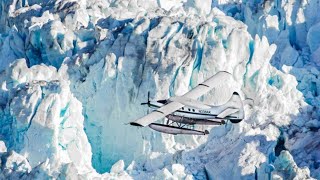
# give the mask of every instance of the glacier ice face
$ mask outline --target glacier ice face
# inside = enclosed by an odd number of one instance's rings
[[[53,66],[38,65],[28,68],[25,59],[21,59],[11,66],[11,71],[10,75],[6,80],[2,82],[5,89],[10,99],[8,104],[2,108],[2,117],[12,123],[2,122],[2,135],[6,135],[4,138],[9,150],[15,150],[28,159],[28,163],[33,168],[49,160],[46,167],[51,167],[49,174],[53,173],[59,169],[62,164],[73,162],[78,170],[82,172],[88,172],[92,171],[91,164],[91,149],[88,141],[83,129],[83,124],[82,107],[80,102],[74,98],[69,89],[68,82],[61,77]],[[73,118],[78,120],[73,122]]]
[[[319,170],[319,142],[313,139],[319,135],[319,54],[317,28],[320,17],[316,12],[319,4],[314,1],[298,3],[294,1],[248,1],[244,2],[224,1],[200,1],[196,0],[178,1],[108,1],[99,0],[91,1],[62,0],[41,2],[37,0],[21,1],[1,1],[1,3],[0,52],[0,84],[0,115],[1,119],[0,140],[4,141],[8,152],[0,153],[7,166],[1,169],[0,176],[50,178],[123,178],[190,179],[221,178],[236,179],[240,176],[247,178],[318,178]],[[124,124],[146,113],[147,109],[138,105],[146,100],[146,95],[149,90],[153,99],[161,99],[182,94],[222,69],[233,73],[236,84],[224,84],[222,91],[237,89],[243,92],[240,96],[254,99],[254,105],[245,107],[246,120],[238,124],[211,128],[210,136],[175,136],[154,132],[148,129],[136,129]],[[226,98],[219,92],[207,94],[204,99],[213,104],[221,104]],[[15,168],[14,163],[22,164]]]
[[[272,178],[275,179],[279,178],[288,179],[310,179],[310,176],[306,175],[310,173],[308,168],[305,168],[301,169],[295,164],[293,159],[289,152],[287,151],[282,151],[280,155],[277,158],[274,163],[275,172],[272,174]]]
[[[197,21],[193,21],[183,24],[173,17],[165,17],[155,20],[143,18],[132,21],[132,23],[141,22],[137,27],[125,27],[122,33],[109,45],[101,44],[96,51],[88,60],[78,59],[84,62],[93,62],[99,56],[105,56],[102,60],[90,66],[88,70],[84,71],[73,79],[74,93],[83,103],[86,120],[86,131],[93,148],[93,161],[97,169],[105,171],[107,167],[104,162],[116,162],[121,156],[127,164],[140,154],[148,154],[154,151],[164,152],[180,150],[193,147],[206,139],[202,137],[188,140],[172,137],[165,135],[154,134],[148,131],[141,136],[141,130],[126,126],[122,126],[130,120],[145,114],[146,109],[137,105],[146,100],[145,95],[151,90],[151,96],[157,99],[167,98],[174,95],[180,95],[186,92],[188,88],[194,86],[216,72],[222,70],[233,71],[233,67],[238,72],[244,74],[244,66],[249,56],[248,49],[250,37],[242,23],[234,22],[234,27],[223,28],[227,24],[229,17],[214,17],[218,23],[204,23]],[[145,144],[141,137],[147,141],[154,139],[155,144]],[[109,139],[126,143],[120,144],[110,144]],[[237,52],[243,55],[235,60],[233,52]],[[229,45],[228,52],[223,45],[223,40]],[[236,36],[243,36],[243,41],[237,41]],[[106,119],[117,119],[117,121],[106,122]],[[192,140],[194,142],[189,145],[184,142]],[[241,48],[237,48],[242,43],[247,44]],[[220,56],[216,57],[215,51],[219,52]],[[212,60],[222,61],[217,64]],[[166,24],[172,24],[169,28]],[[237,78],[240,82],[243,78]],[[159,92],[154,94],[157,88]],[[168,139],[163,142],[162,138]],[[105,168],[101,169],[102,163]],[[130,152],[123,150],[127,148]]]
[[[307,37],[307,41],[310,48],[310,51],[313,52],[317,50],[320,46],[319,37],[319,33],[320,23],[313,25],[308,32]]]

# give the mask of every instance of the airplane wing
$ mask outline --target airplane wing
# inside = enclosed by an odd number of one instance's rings
[[[225,71],[220,71],[202,83],[201,83],[193,89],[188,92],[181,97],[184,97],[192,99],[196,99],[200,97],[205,94],[211,90],[220,86],[225,82],[227,82],[229,78],[233,75]]]
[[[130,122],[130,125],[137,126],[146,126],[152,123],[153,122],[165,117],[167,115],[183,107],[184,105],[178,102],[171,102],[163,106],[149,114],[133,122]]]
[[[197,86],[196,87],[179,98],[193,99],[194,100],[200,97],[205,94],[209,91],[214,88],[218,88],[221,84],[224,84],[221,82],[225,82],[230,78],[231,74],[225,71],[220,71],[213,76]],[[133,122],[130,122],[130,125],[137,126],[146,126],[162,118],[171,113],[176,111],[184,106],[185,105],[181,103],[176,101],[174,101],[167,104],[147,115]]]
[[[181,97],[177,96],[176,97],[172,97],[168,99],[171,101],[178,102],[186,106],[188,106],[199,109],[209,109],[212,107],[208,105],[200,101],[199,101],[185,97]]]

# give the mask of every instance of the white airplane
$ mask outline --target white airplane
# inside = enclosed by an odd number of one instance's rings
[[[133,122],[130,122],[130,125],[143,127],[148,126],[154,130],[164,133],[172,134],[176,135],[177,134],[204,135],[209,134],[208,130],[202,131],[195,130],[191,128],[185,128],[188,126],[197,124],[202,125],[222,125],[228,120],[233,123],[238,123],[244,119],[244,112],[242,100],[237,92],[234,92],[229,100],[225,104],[218,106],[214,106],[208,105],[200,101],[195,100],[205,94],[232,76],[229,72],[221,71],[197,86],[193,89],[182,96],[172,97],[166,100],[150,101],[148,92],[148,103],[141,103],[141,105],[147,105],[155,110],[149,114]],[[167,118],[166,124],[153,123],[156,121],[163,118]]]

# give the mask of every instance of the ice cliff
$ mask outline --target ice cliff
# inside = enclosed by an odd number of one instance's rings
[[[92,179],[97,178],[116,179],[296,179],[320,179],[320,95],[320,15],[318,11],[320,4],[318,0],[231,1],[187,0],[130,1],[104,0],[81,1],[69,0],[46,1],[32,0],[2,0],[0,8],[0,128],[0,178],[41,179],[53,178],[60,179]],[[227,71],[232,73],[237,84],[223,84],[221,91],[241,90],[243,99],[248,98],[254,99],[254,103],[245,107],[246,119],[240,123],[211,128],[209,136],[176,136],[158,133],[146,128],[130,127],[127,123],[147,113],[147,109],[139,104],[146,101],[147,91],[151,92],[152,99],[161,99],[182,94],[219,71]],[[212,104],[222,103],[226,99],[217,92],[208,94],[202,99]]]

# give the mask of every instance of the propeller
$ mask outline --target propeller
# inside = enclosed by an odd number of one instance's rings
[[[141,103],[141,105],[147,105],[145,104],[150,105],[150,92],[148,90],[148,101],[144,103]]]

